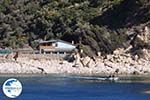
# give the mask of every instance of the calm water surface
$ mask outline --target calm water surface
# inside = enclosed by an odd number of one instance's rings
[[[25,76],[18,77],[14,76],[0,76],[0,88],[1,86],[0,93],[0,100],[12,100],[8,98],[3,94],[2,89],[2,85],[6,79],[11,78],[15,78],[19,79],[22,83],[23,87],[23,91],[21,95],[17,98],[13,100],[149,100],[150,100],[150,94],[146,93],[143,92],[146,91],[150,91],[150,79],[148,78],[125,78],[120,80],[116,82],[104,81],[94,79],[96,78],[91,79],[69,76],[55,76],[50,75],[46,76],[33,76],[29,77]]]

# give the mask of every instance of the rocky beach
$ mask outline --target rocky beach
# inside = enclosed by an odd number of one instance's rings
[[[118,49],[114,51],[114,54],[109,55],[105,56],[107,57],[97,56],[94,60],[89,57],[88,56],[83,58],[78,54],[74,55],[75,56],[75,60],[72,62],[68,62],[67,60],[61,59],[61,57],[46,55],[31,54],[31,55],[26,54],[20,55],[16,61],[12,58],[12,55],[7,56],[7,59],[4,55],[3,58],[1,55],[0,66],[0,73],[3,74],[65,74],[84,75],[113,75],[111,74],[120,75],[145,75],[150,74],[150,51],[145,49],[143,49],[144,56],[140,58],[138,55],[133,56],[130,54],[124,53],[124,50],[122,49]]]
[[[140,43],[136,45],[143,46],[138,48],[138,49],[134,47],[134,42],[138,42],[133,38],[126,48],[122,47],[116,49],[110,54],[102,55],[101,52],[97,52],[97,55],[92,55],[92,57],[88,56],[89,55],[82,56],[82,53],[79,49],[77,52],[73,52],[69,57],[70,58],[64,59],[65,58],[58,54],[33,54],[35,53],[29,54],[24,54],[20,53],[16,55],[15,53],[8,54],[4,55],[0,55],[0,74],[63,74],[84,75],[91,75],[89,76],[98,75],[108,75],[106,76],[113,75],[145,75],[150,74],[150,48],[149,50],[150,37],[149,32],[150,32],[148,27],[145,27],[145,30],[140,32],[135,38],[137,38],[143,41],[143,44]],[[134,35],[137,33],[129,34],[133,32],[128,32],[125,34]]]
[[[49,74],[54,73],[58,74],[97,75],[145,75],[150,74],[150,20],[149,13],[150,4],[149,0],[103,0],[105,1],[97,0],[38,0],[33,1],[29,0],[1,0],[0,3],[0,68],[0,74]],[[63,57],[60,57],[56,54],[60,53],[64,53],[69,52],[76,52],[69,56],[74,60],[63,59]],[[19,51],[23,50],[15,56],[15,53]],[[56,55],[50,55],[53,51]],[[24,52],[29,52],[26,54],[22,53]],[[72,48],[69,51],[68,48]],[[83,58],[82,54],[85,55]],[[62,41],[55,41],[60,40]]]

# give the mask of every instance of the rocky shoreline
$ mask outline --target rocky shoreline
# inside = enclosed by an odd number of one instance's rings
[[[150,54],[148,50],[144,50],[143,52],[145,52],[145,58],[140,58],[140,57],[136,55],[133,57],[132,55],[124,53],[122,49],[119,49],[113,52],[115,53],[112,55],[107,55],[105,58],[100,56],[95,58],[95,60],[94,60],[89,57],[87,57],[81,58],[79,54],[76,54],[75,57],[76,58],[75,61],[71,62],[66,61],[66,60],[59,59],[55,59],[49,58],[51,59],[40,58],[36,58],[35,54],[33,59],[28,56],[20,57],[15,61],[14,59],[7,58],[1,58],[0,63],[0,74],[65,74],[84,75],[113,75],[111,74],[120,75],[145,75],[150,74]],[[32,56],[34,55],[29,55]]]

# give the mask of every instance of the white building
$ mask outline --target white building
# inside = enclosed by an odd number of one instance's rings
[[[73,52],[76,48],[76,46],[68,42],[60,40],[51,40],[47,41],[40,41],[39,44],[39,50],[41,54],[55,54],[53,53],[60,54],[64,54]]]

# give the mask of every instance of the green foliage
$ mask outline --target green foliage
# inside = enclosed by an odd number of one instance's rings
[[[100,22],[96,21],[96,24],[91,23],[90,21],[95,18],[106,12],[110,6],[115,5],[120,5],[121,2],[126,0],[69,0],[1,0],[0,3],[0,45],[3,46],[7,47],[18,48],[22,47],[26,44],[28,44],[34,48],[36,48],[37,44],[35,40],[41,39],[45,40],[54,39],[62,39],[70,42],[74,39],[75,43],[80,44],[81,42],[82,48],[83,48],[85,53],[88,54],[92,55],[100,51],[103,52],[107,53],[111,53],[114,49],[118,47],[124,43],[126,38],[127,37],[122,34],[119,35],[115,32],[118,30],[112,30],[107,27],[107,24],[106,26],[102,25],[95,25]],[[115,11],[115,16],[111,17],[108,16],[106,20],[105,18],[101,21],[105,20],[106,22],[113,23],[111,22],[116,23],[116,24],[112,24],[115,26],[123,17],[124,19],[124,14],[120,14],[123,12],[119,12],[119,14]],[[109,20],[115,18],[116,20],[109,21]],[[111,12],[113,11],[108,11]],[[149,15],[144,15],[147,16]]]
[[[112,2],[114,5],[118,4],[122,1],[124,0],[112,0]]]
[[[1,3],[0,5],[0,12],[2,12],[6,9],[5,8]]]

